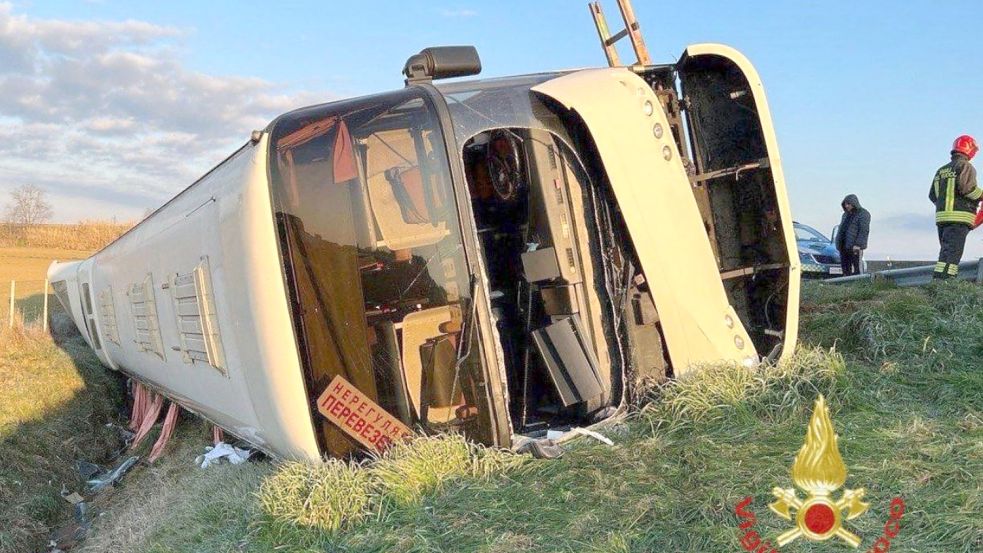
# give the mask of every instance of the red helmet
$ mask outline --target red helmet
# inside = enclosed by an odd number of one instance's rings
[[[972,159],[980,149],[974,138],[968,135],[961,135],[953,143],[952,151],[961,153]]]

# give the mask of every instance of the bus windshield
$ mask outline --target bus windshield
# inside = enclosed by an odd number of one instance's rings
[[[471,355],[465,363],[456,363],[466,333],[462,333],[471,305],[469,278],[443,133],[428,99],[417,89],[409,88],[400,92],[312,107],[285,115],[273,124],[270,149],[271,186],[283,260],[283,269],[293,305],[293,318],[321,449],[334,455],[346,455],[356,450],[357,442],[318,413],[314,402],[335,376],[342,377],[407,425],[453,426],[479,435],[485,414],[473,378],[480,369],[480,355]]]

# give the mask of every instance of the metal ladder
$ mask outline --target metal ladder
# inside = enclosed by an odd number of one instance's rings
[[[661,103],[685,165],[689,168],[687,172],[700,213],[707,231],[714,254],[720,263],[719,248],[715,234],[715,225],[708,191],[702,182],[707,180],[707,176],[700,175],[699,170],[691,160],[688,144],[684,138],[683,112],[686,101],[681,100],[674,88],[665,88],[660,84],[653,85],[649,83]],[[600,41],[609,65],[613,67],[621,66],[620,59],[614,44],[628,36],[638,60],[629,67],[644,78],[645,68],[653,63],[641,34],[640,28],[629,0],[617,0],[626,28],[611,36],[599,1],[590,2],[588,6],[595,23]]]
[[[627,36],[631,43],[637,58],[635,65],[652,65],[652,60],[641,34],[640,28],[629,0],[617,0],[621,14],[625,24],[625,28],[614,35],[610,33],[599,1],[590,2],[588,6],[595,23],[601,44],[610,67],[622,66],[615,46],[616,43]]]

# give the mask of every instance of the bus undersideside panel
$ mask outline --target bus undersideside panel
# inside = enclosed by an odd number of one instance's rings
[[[731,304],[741,317],[759,353],[777,355],[785,344],[791,268],[786,226],[790,225],[787,206],[783,206],[784,182],[776,177],[777,156],[770,156],[752,82],[735,62],[721,55],[685,56],[678,66],[696,172],[691,177],[695,194],[708,198],[710,219],[704,222],[716,245],[720,273]]]

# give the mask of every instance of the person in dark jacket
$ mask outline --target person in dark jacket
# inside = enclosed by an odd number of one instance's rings
[[[844,212],[842,216],[836,238],[836,245],[841,257],[841,264],[844,276],[860,274],[862,269],[862,255],[867,246],[870,222],[870,212],[861,206],[856,195],[850,193],[840,204]]]
[[[934,269],[933,278],[944,279],[956,276],[968,233],[974,227],[976,215],[983,192],[977,185],[976,171],[970,161],[980,149],[972,136],[964,135],[956,138],[951,151],[951,161],[937,170],[929,192],[929,198],[935,206],[940,249],[939,257]]]

